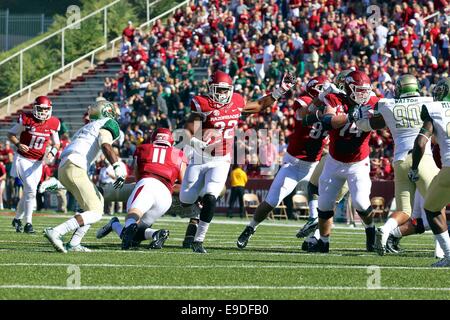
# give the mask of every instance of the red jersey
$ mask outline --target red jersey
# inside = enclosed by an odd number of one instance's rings
[[[173,192],[173,186],[180,174],[182,163],[188,163],[183,151],[176,148],[150,144],[142,144],[137,147],[133,157],[136,159],[137,169],[138,176],[136,178],[137,181],[143,178],[154,178],[160,181],[168,188],[171,193]]]
[[[0,162],[1,160],[4,164],[8,164],[10,162],[9,158],[9,154],[14,154],[14,153],[12,149],[8,149],[4,148],[5,149],[0,150]]]
[[[0,162],[0,177],[4,176],[3,175],[7,173],[6,168],[3,164],[4,163]],[[1,198],[0,201],[3,201]]]
[[[297,115],[300,108],[308,106],[312,101],[312,99],[309,95],[303,94],[294,102],[295,120],[295,128],[293,133],[289,137],[289,142],[287,150],[288,153],[293,156],[304,161],[311,162],[319,161],[322,155],[323,149],[327,141],[328,132],[324,130],[321,121],[317,122],[310,126],[304,126],[302,123],[302,118]]]
[[[212,147],[211,155],[216,156],[224,156],[230,154],[233,148],[235,129],[237,127],[240,116],[245,104],[244,98],[239,93],[233,93],[233,95],[230,103],[223,105],[217,103],[207,96],[196,96],[192,98],[191,105],[192,112],[199,114],[202,118],[203,137]],[[211,129],[215,130],[221,135],[220,139],[216,136],[208,142],[208,137],[204,134]]]
[[[356,123],[347,123],[344,127],[337,129],[330,130],[330,141],[329,152],[332,157],[336,160],[346,163],[358,162],[368,157],[370,152],[369,144],[370,136],[370,132],[364,132],[356,127]],[[328,105],[336,109],[336,114],[348,113],[348,112],[353,110],[354,106],[344,96],[331,93],[325,96]],[[379,99],[377,96],[371,96],[367,104],[374,108]]]
[[[60,121],[56,117],[52,117],[45,121],[40,122],[35,119],[31,113],[22,113],[19,117],[18,121],[24,128],[21,134],[19,139],[20,143],[25,145],[29,147],[29,151],[25,153],[18,151],[19,154],[29,159],[41,160],[45,154],[46,148],[52,134],[60,130]]]

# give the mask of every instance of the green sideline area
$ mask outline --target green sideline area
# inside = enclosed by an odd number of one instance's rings
[[[245,225],[246,220],[216,218],[210,227],[205,246],[210,253],[203,256],[181,248],[187,219],[164,217],[153,227],[170,229],[170,237],[163,249],[150,251],[146,247],[147,243],[137,250],[121,251],[119,239],[112,233],[100,241],[95,238],[95,231],[107,221],[108,217],[92,227],[85,239],[85,244],[95,252],[58,254],[42,235],[43,227],[56,225],[67,218],[52,214],[35,217],[33,223],[37,233],[33,235],[17,234],[11,226],[12,216],[5,211],[0,214],[0,298],[6,299],[228,299],[450,299],[450,268],[434,269],[429,267],[434,261],[434,240],[430,233],[403,239],[402,244],[406,250],[402,255],[380,257],[373,253],[365,252],[365,234],[362,228],[349,228],[343,225],[337,225],[333,233],[330,254],[308,254],[300,251],[300,240],[294,237],[302,221],[270,221],[260,226],[245,250],[236,249],[235,241]],[[81,277],[79,287],[67,287],[68,279],[70,284],[77,268]],[[380,281],[374,280],[378,272]]]

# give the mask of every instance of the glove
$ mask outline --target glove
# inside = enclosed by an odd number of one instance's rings
[[[192,137],[190,141],[190,145],[196,150],[199,151],[203,151],[208,145],[209,144],[195,137]]]
[[[352,112],[348,114],[348,118],[349,122],[356,122],[361,119],[366,119],[370,118],[373,114],[373,111],[370,105],[365,105],[367,106],[357,106]]]
[[[336,94],[346,94],[345,91],[341,90],[333,83],[329,82],[325,82],[322,88],[322,91],[319,93],[318,98],[322,101],[323,101],[325,96],[331,93]]]
[[[408,173],[408,177],[410,181],[414,183],[418,181],[419,179],[419,174],[418,169],[416,169],[410,168],[409,172]]]
[[[121,166],[119,162],[117,162],[113,164],[114,173],[116,177],[116,179],[113,185],[115,189],[122,188],[123,184],[124,186],[125,179],[127,174],[123,167],[124,166]]]
[[[279,86],[272,91],[272,97],[276,100],[277,100],[283,96],[296,84],[297,80],[294,75],[288,72],[286,72],[283,77]]]

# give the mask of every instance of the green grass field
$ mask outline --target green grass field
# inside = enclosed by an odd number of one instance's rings
[[[119,240],[113,233],[101,240],[95,239],[95,232],[108,218],[93,226],[83,242],[95,252],[58,254],[42,235],[43,228],[56,225],[67,218],[52,216],[38,216],[34,218],[35,235],[17,234],[10,224],[12,217],[3,212],[0,218],[0,298],[5,299],[266,299],[450,299],[450,268],[433,269],[428,266],[433,263],[434,243],[432,235],[428,233],[403,239],[401,244],[407,251],[401,255],[380,257],[375,254],[365,252],[365,234],[362,228],[349,228],[338,225],[331,238],[331,250],[329,254],[308,254],[300,251],[300,240],[295,237],[296,231],[304,222],[269,221],[260,226],[245,250],[236,249],[235,242],[247,221],[239,219],[216,218],[210,227],[205,246],[210,253],[199,255],[181,247],[187,219],[163,217],[154,227],[170,229],[171,236],[162,250],[149,250],[142,246],[139,250],[121,251]],[[73,277],[73,265],[80,270],[81,287],[76,288],[67,286],[68,277]],[[380,288],[367,288],[368,279],[375,273],[373,265],[379,267]]]

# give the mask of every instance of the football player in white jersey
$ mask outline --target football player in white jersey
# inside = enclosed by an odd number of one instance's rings
[[[114,185],[117,189],[122,187],[126,177],[126,172],[120,164],[112,146],[113,142],[120,137],[119,125],[116,120],[118,113],[114,105],[110,101],[103,100],[96,102],[94,106],[89,108],[89,116],[91,121],[76,132],[70,144],[64,150],[60,156],[61,160],[58,170],[58,178],[64,186],[75,198],[84,212],[77,214],[65,222],[53,228],[44,229],[44,235],[51,243],[57,251],[65,253],[69,251],[91,251],[80,244],[89,227],[100,220],[103,214],[103,198],[88,176],[87,170],[103,152],[106,158],[113,166],[116,179]],[[75,231],[69,243],[64,245],[62,237],[66,234]]]
[[[433,90],[433,98],[435,102],[427,103],[422,106],[421,117],[423,121],[423,125],[415,141],[412,156],[412,165],[409,174],[410,180],[414,182],[418,181],[420,174],[422,170],[429,170],[427,167],[423,168],[422,163],[427,143],[429,143],[431,136],[434,134],[439,145],[441,154],[442,168],[429,187],[425,196],[424,208],[427,216],[430,227],[441,247],[444,254],[444,258],[433,264],[433,267],[450,267],[450,241],[446,216],[445,208],[450,201],[450,78],[446,78],[439,81]]]
[[[417,79],[410,74],[406,74],[399,77],[396,82],[395,99],[381,99],[377,105],[373,117],[363,109],[364,117],[356,122],[358,128],[364,131],[369,131],[388,127],[393,137],[395,147],[394,156],[395,190],[396,210],[387,221],[383,227],[377,228],[375,248],[379,255],[384,255],[386,252],[386,246],[390,233],[400,225],[404,224],[410,219],[414,202],[414,195],[417,186],[420,193],[424,196],[433,178],[439,171],[432,157],[431,144],[427,143],[425,155],[420,166],[427,169],[421,171],[420,177],[416,183],[412,183],[408,178],[408,172],[412,162],[412,158],[411,151],[414,145],[414,141],[420,130],[422,123],[420,116],[420,108],[422,104],[433,101],[431,97],[421,97],[419,91],[419,85]],[[423,222],[418,228],[423,229]],[[366,107],[361,107],[361,110]]]

